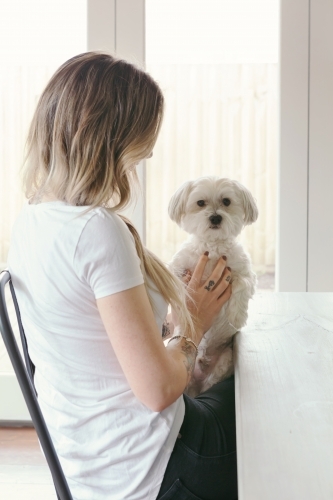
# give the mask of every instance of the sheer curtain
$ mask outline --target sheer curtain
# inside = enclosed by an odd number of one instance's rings
[[[8,2],[2,2],[0,8],[0,62],[1,66],[0,77],[0,266],[4,267],[6,262],[12,226],[24,200],[20,175],[24,154],[24,146],[29,124],[39,96],[50,77],[60,64],[70,57],[86,50],[87,26],[87,0],[48,0],[47,2],[39,0],[12,0]]]
[[[275,256],[277,138],[278,122],[277,81],[279,0],[168,0],[146,0],[146,54],[147,68],[161,86],[166,98],[166,111],[161,133],[155,148],[153,158],[147,162],[147,245],[165,261],[169,260],[186,236],[166,215],[169,199],[178,186],[184,181],[206,175],[232,178],[241,182],[250,189],[258,203],[260,215],[256,223],[244,229],[240,238],[251,255],[254,267],[259,276],[268,273],[271,282],[274,270]]]
[[[4,267],[6,260],[10,241],[11,229],[25,199],[22,189],[20,170],[23,163],[24,147],[29,124],[36,105],[38,95],[54,70],[45,66],[8,65],[2,68],[0,79],[0,107],[1,111],[0,132],[1,142],[0,173],[0,262]]]
[[[187,235],[166,217],[169,198],[182,182],[204,175],[213,175],[236,179],[248,187],[257,199],[260,215],[258,221],[244,230],[241,239],[250,253],[256,271],[262,273],[272,270],[275,262],[275,209],[277,146],[277,64],[164,65],[151,64],[148,69],[161,85],[166,97],[166,112],[161,134],[155,147],[153,158],[147,162],[147,245],[165,261],[169,261]]]

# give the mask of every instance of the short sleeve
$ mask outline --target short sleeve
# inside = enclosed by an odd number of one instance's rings
[[[137,254],[133,237],[126,225],[118,215],[103,209],[98,209],[86,223],[77,244],[74,259],[74,268],[80,280],[87,283],[92,290],[96,299],[132,288],[144,282],[140,266],[140,260]]]

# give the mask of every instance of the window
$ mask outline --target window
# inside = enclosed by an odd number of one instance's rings
[[[275,244],[277,141],[278,118],[277,111],[278,0],[205,0],[146,0],[146,68],[162,87],[166,101],[165,119],[152,159],[147,161],[147,197],[147,246],[165,261],[169,260],[187,235],[166,217],[168,202],[175,189],[184,181],[205,175],[214,175],[239,180],[251,190],[258,202],[260,216],[257,222],[243,231],[240,239],[250,253],[261,287],[272,290],[274,286]]]

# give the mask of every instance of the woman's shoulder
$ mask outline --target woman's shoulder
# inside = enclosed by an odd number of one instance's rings
[[[102,207],[95,207],[82,214],[83,222],[81,229],[81,234],[78,243],[79,248],[87,245],[90,247],[101,247],[106,246],[110,249],[112,248],[114,252],[121,253],[127,248],[132,252],[135,247],[135,243],[132,235],[125,222],[118,213],[110,209]]]
[[[132,236],[126,225],[118,214],[105,208],[93,208],[87,213],[82,215],[85,222],[76,246],[73,262],[76,273],[81,279],[89,283],[97,299],[143,283],[143,279],[139,259]]]
[[[107,231],[108,234],[115,233],[119,235],[129,233],[128,229],[125,223],[119,215],[114,211],[110,209],[102,207],[94,207],[82,216],[86,219],[85,222],[85,231],[96,231],[100,232]]]

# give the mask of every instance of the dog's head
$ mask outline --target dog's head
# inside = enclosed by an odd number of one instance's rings
[[[202,177],[194,181],[188,181],[181,186],[172,197],[169,204],[169,217],[187,232],[211,241],[224,240],[238,235],[244,226],[255,222],[258,216],[258,210],[254,198],[248,189],[238,182],[226,178]]]

